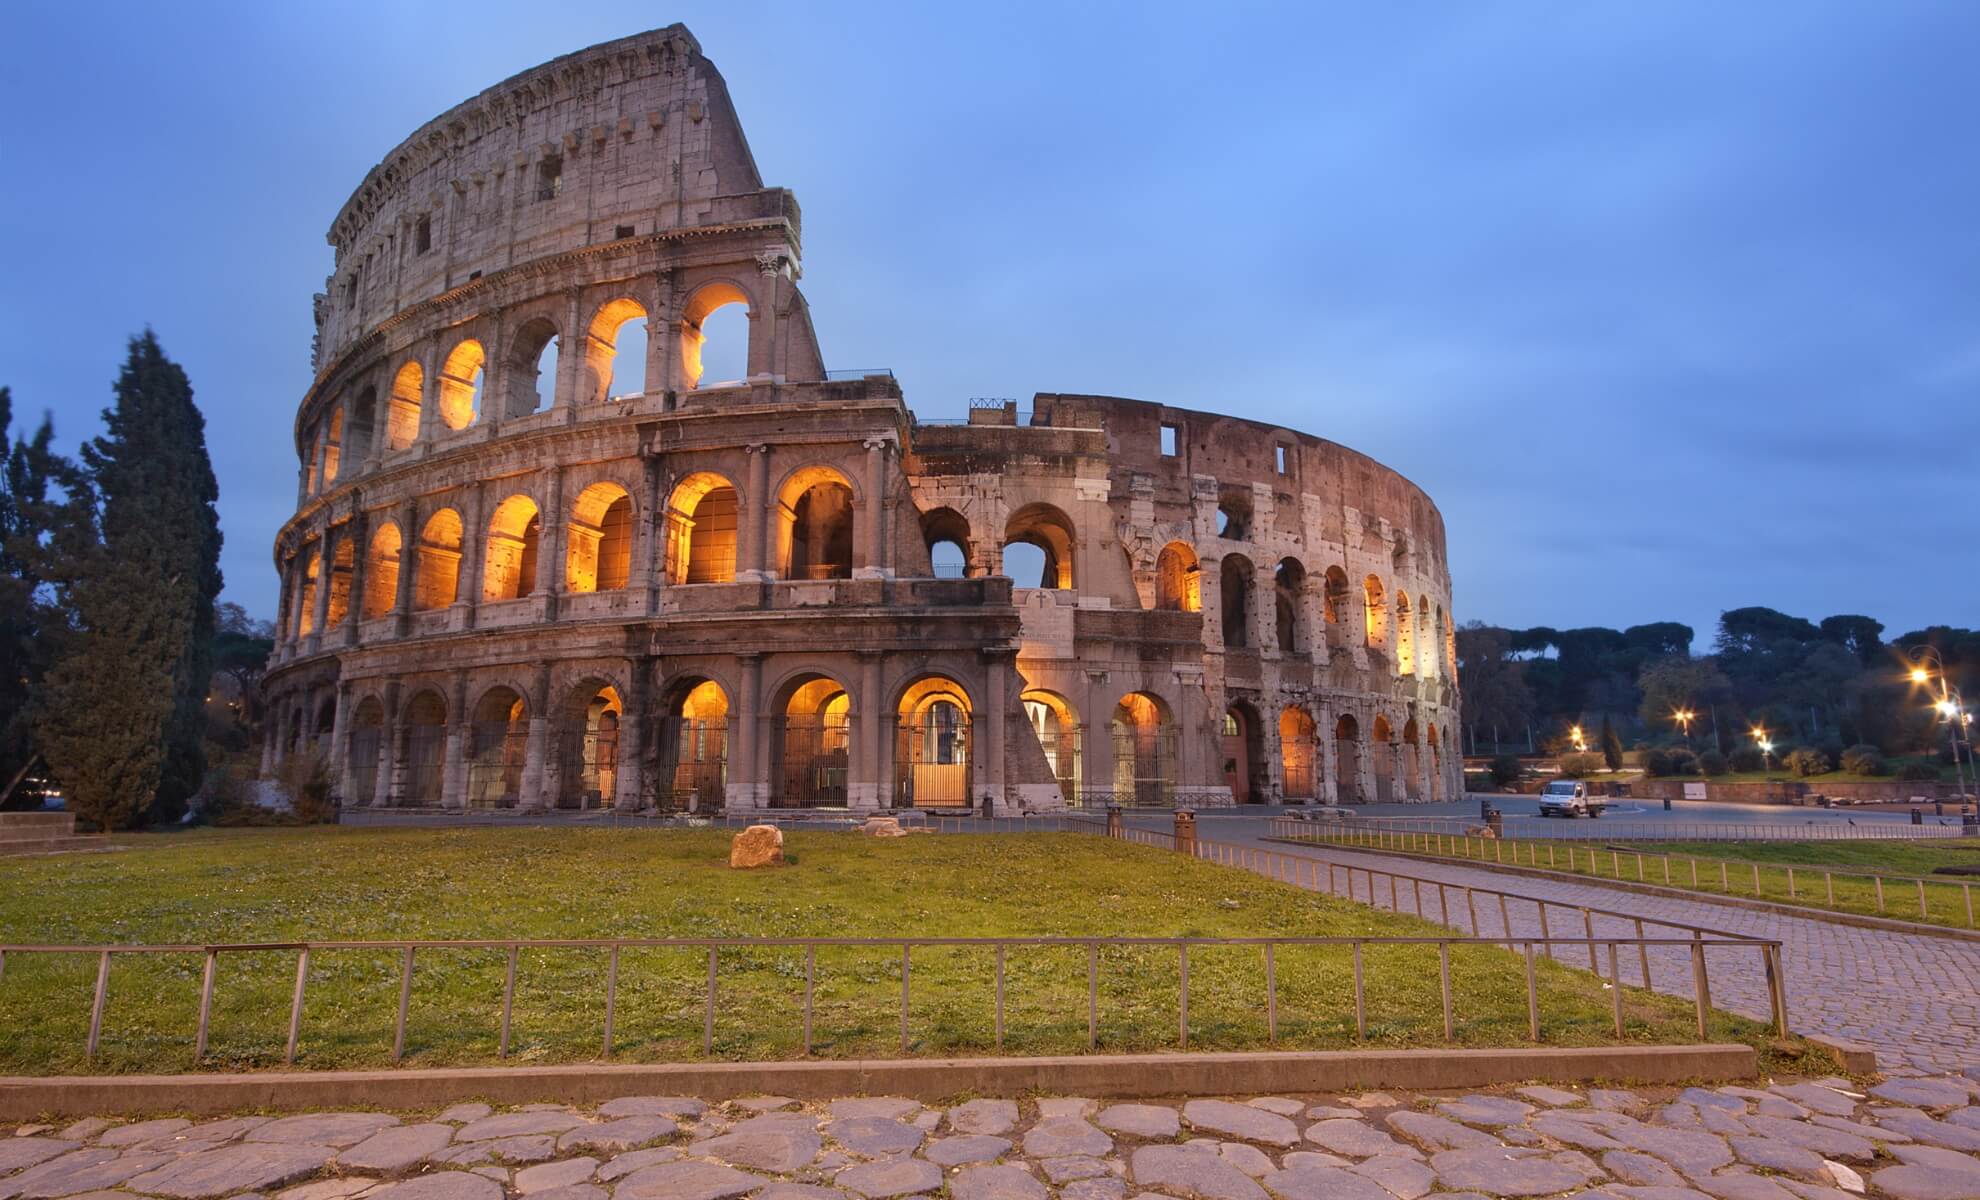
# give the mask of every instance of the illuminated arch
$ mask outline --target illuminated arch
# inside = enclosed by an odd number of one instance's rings
[[[1256,568],[1248,558],[1239,553],[1224,556],[1220,565],[1220,602],[1224,645],[1230,648],[1245,648],[1251,645],[1251,620]]]
[[[777,560],[786,579],[843,579],[852,577],[856,496],[850,480],[836,469],[815,464],[793,471],[779,488]]]
[[[921,807],[966,807],[970,804],[969,770],[972,707],[964,686],[946,676],[932,675],[919,678],[904,690],[896,706],[897,726],[894,791],[897,804]]]
[[[1277,720],[1284,796],[1287,800],[1312,800],[1316,794],[1315,749],[1315,724],[1309,713],[1297,706],[1286,706]]]
[[[422,530],[418,543],[413,608],[424,611],[446,607],[456,601],[464,531],[460,514],[452,508],[443,508],[431,515]]]
[[[1372,648],[1381,648],[1387,645],[1387,613],[1384,603],[1384,587],[1378,576],[1371,574],[1364,579],[1364,603],[1366,644]]]
[[[595,312],[587,328],[585,342],[586,383],[584,399],[594,403],[618,396],[642,393],[646,388],[644,354],[649,314],[645,306],[631,297],[621,296],[604,302]],[[632,322],[640,322],[632,339],[642,351],[638,365],[640,386],[630,391],[613,388],[622,342],[627,339],[626,326]]]
[[[485,352],[479,340],[468,338],[456,344],[445,359],[438,382],[439,399],[438,410],[441,421],[450,430],[464,429],[481,415],[484,385]]]
[[[1009,548],[1014,545],[1029,545],[1043,552],[1044,559],[1037,586],[1048,590],[1070,590],[1076,586],[1075,558],[1076,534],[1072,521],[1062,510],[1048,503],[1034,502],[1022,506],[1011,515],[1006,524],[1002,570],[1008,576],[1013,565],[1009,558]],[[1013,578],[1016,586],[1030,586],[1026,581]]]
[[[424,375],[421,365],[416,361],[408,361],[401,366],[394,379],[389,397],[386,424],[386,447],[392,451],[403,450],[413,445],[419,434],[423,401]]]
[[[739,507],[737,492],[728,479],[714,472],[695,472],[679,482],[670,495],[665,516],[665,571],[670,584],[728,583],[734,580],[737,562]]]
[[[1199,560],[1194,548],[1184,542],[1172,541],[1163,547],[1157,558],[1156,584],[1157,610],[1196,612],[1201,610],[1201,569]]]
[[[1044,689],[1028,689],[1021,693],[1021,705],[1027,719],[1066,800],[1073,801],[1078,797],[1082,775],[1080,721],[1075,707],[1063,695]]]
[[[942,578],[961,578],[969,574],[973,548],[968,520],[954,508],[938,507],[922,514],[920,520],[924,541],[929,551],[932,575]]]
[[[632,498],[626,489],[615,482],[603,481],[588,485],[574,501],[568,532],[565,590],[576,594],[625,589],[630,576],[633,522]]]
[[[1398,674],[1405,676],[1415,674],[1415,624],[1409,599],[1406,592],[1399,589],[1395,595],[1396,664]]]
[[[374,529],[370,538],[366,556],[364,593],[362,601],[362,615],[364,619],[376,619],[390,614],[396,603],[404,536],[395,522],[385,521]]]
[[[482,596],[483,601],[496,602],[527,597],[534,592],[541,524],[539,508],[530,496],[519,493],[504,499],[497,507],[488,524]]]
[[[749,296],[741,287],[727,281],[715,281],[703,285],[692,293],[684,306],[680,329],[679,357],[682,377],[687,390],[702,386],[704,372],[703,353],[707,338],[704,326],[709,317],[717,310],[729,305],[742,305],[746,311],[754,311]],[[744,362],[750,361],[746,350]]]

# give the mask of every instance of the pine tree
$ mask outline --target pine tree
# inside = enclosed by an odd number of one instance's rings
[[[48,662],[49,639],[39,636],[40,628],[52,615],[44,595],[42,570],[49,514],[51,485],[59,485],[73,474],[73,465],[52,452],[52,419],[45,415],[33,437],[7,440],[13,412],[9,388],[0,387],[0,790],[12,785],[33,761],[32,704]],[[26,793],[18,791],[0,800],[0,806],[21,807]]]
[[[204,425],[184,371],[166,357],[150,330],[134,340],[115,388],[116,404],[102,415],[107,433],[82,447],[89,511],[72,512],[60,558],[67,611],[72,614],[36,725],[42,750],[79,814],[107,829],[180,818],[204,773],[204,700],[209,680],[214,601],[220,589],[217,486],[204,445]]]
[[[1607,769],[1613,772],[1621,769],[1624,761],[1624,752],[1620,738],[1613,726],[1610,716],[1604,713],[1600,734],[1601,751]]]

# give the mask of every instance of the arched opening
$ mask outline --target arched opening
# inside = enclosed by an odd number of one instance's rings
[[[785,700],[776,708],[778,728],[772,742],[777,758],[772,774],[778,789],[774,807],[843,806],[847,801],[847,787],[850,764],[849,697],[843,687],[828,676],[810,675],[795,681],[785,689]]]
[[[299,706],[293,712],[288,722],[289,733],[284,750],[285,756],[302,752],[304,748],[305,714]]]
[[[728,698],[720,685],[710,679],[691,677],[673,682],[662,696],[655,742],[658,767],[655,778],[656,802],[663,811],[711,812],[723,809],[725,801]]]
[[[741,289],[730,283],[718,282],[701,287],[690,298],[682,313],[680,355],[684,382],[688,389],[718,386],[743,380],[748,375],[749,298]]]
[[[1357,720],[1351,714],[1342,714],[1337,721],[1335,732],[1335,774],[1337,799],[1339,803],[1363,803],[1366,799],[1361,790],[1360,734]]]
[[[559,773],[556,807],[580,810],[614,806],[620,763],[620,730],[625,708],[617,688],[593,680],[577,687],[559,720]]]
[[[547,318],[539,316],[528,321],[519,329],[512,340],[505,373],[508,396],[503,416],[510,418],[522,417],[554,406],[561,342],[558,327]]]
[[[1371,574],[1364,579],[1364,604],[1366,627],[1366,642],[1369,647],[1379,649],[1387,644],[1387,615],[1384,603],[1384,588],[1379,578]]]
[[[388,402],[386,426],[387,430],[387,449],[393,451],[409,448],[417,440],[420,426],[424,380],[422,367],[415,361],[408,361],[401,366],[394,379]]]
[[[1069,590],[1075,587],[1074,548],[1076,539],[1072,522],[1061,510],[1049,504],[1033,503],[1019,508],[1007,522],[1001,559],[1003,574],[1012,579],[1014,587]]]
[[[1403,728],[1399,750],[1401,784],[1404,795],[1398,798],[1407,799],[1421,798],[1416,794],[1420,786],[1420,769],[1421,763],[1419,743],[1420,736],[1416,718],[1410,717]]]
[[[1247,557],[1233,554],[1223,557],[1220,567],[1220,595],[1223,641],[1227,648],[1249,648],[1255,568]]]
[[[322,487],[329,488],[339,476],[341,460],[344,416],[343,408],[340,404],[331,408],[325,430],[323,453],[323,464]]]
[[[396,603],[401,565],[402,535],[397,525],[388,521],[380,524],[372,533],[366,555],[362,615],[367,621],[391,614]]]
[[[895,805],[912,807],[967,807],[970,802],[970,705],[964,689],[952,679],[934,676],[915,683],[903,694],[897,709],[898,726],[895,765]]]
[[[1306,584],[1304,565],[1294,558],[1285,558],[1276,566],[1274,578],[1275,626],[1279,649],[1286,655],[1301,655],[1310,653],[1303,614],[1302,599]]]
[[[1172,807],[1175,799],[1175,731],[1167,706],[1149,693],[1137,692],[1125,695],[1113,713],[1109,726],[1114,752],[1114,803],[1128,806]]]
[[[443,424],[450,430],[462,429],[473,423],[483,412],[483,393],[485,353],[480,341],[470,338],[459,342],[450,352],[444,362],[440,375],[438,413]]]
[[[1408,676],[1415,672],[1415,625],[1407,593],[1400,590],[1396,593],[1395,606],[1396,653],[1398,675]]]
[[[353,539],[348,534],[337,537],[328,584],[329,590],[326,612],[326,628],[336,628],[345,622],[350,612],[351,589],[356,558],[356,548]]]
[[[1315,726],[1310,714],[1296,706],[1288,706],[1282,710],[1278,724],[1279,745],[1284,798],[1289,802],[1309,802],[1316,796],[1315,745]]]
[[[586,332],[586,401],[595,402],[645,393],[648,336],[646,308],[630,297],[619,297],[605,303],[597,310]]]
[[[830,467],[814,466],[795,472],[784,484],[779,497],[779,557],[785,579],[844,579],[852,577],[854,530],[854,498],[848,479]]]
[[[1234,541],[1244,541],[1250,538],[1253,513],[1252,497],[1249,489],[1232,487],[1220,488],[1215,530],[1220,537]]]
[[[318,706],[309,733],[307,748],[310,753],[320,755],[326,752],[335,728],[336,703],[334,698],[325,698]]]
[[[931,562],[931,573],[938,578],[963,578],[968,573],[971,551],[970,531],[966,519],[953,508],[942,507],[922,514],[921,525]]]
[[[423,690],[409,702],[406,712],[404,772],[401,796],[405,804],[426,806],[436,805],[441,801],[445,753],[447,710],[446,702],[433,690]]]
[[[626,489],[612,482],[601,482],[588,485],[575,500],[567,536],[565,590],[574,594],[625,589],[630,577],[633,519],[631,498]]]
[[[1378,714],[1374,720],[1371,733],[1371,772],[1374,778],[1375,796],[1377,802],[1387,803],[1399,799],[1395,794],[1395,751],[1393,731],[1385,715]]]
[[[534,592],[541,527],[540,514],[534,500],[518,493],[503,500],[494,513],[488,528],[483,591],[483,602],[498,602],[528,597]]]
[[[1323,605],[1327,643],[1330,649],[1341,649],[1347,644],[1347,627],[1345,617],[1349,603],[1349,580],[1340,566],[1329,566],[1323,578]]]
[[[1426,750],[1428,757],[1429,801],[1440,802],[1443,798],[1444,788],[1442,776],[1442,760],[1439,734],[1436,725],[1432,724],[1426,727]]]
[[[1169,542],[1160,552],[1157,559],[1156,582],[1156,606],[1158,610],[1195,612],[1201,610],[1201,569],[1197,554],[1192,547],[1182,542]]]
[[[358,703],[353,715],[347,751],[348,765],[349,794],[342,798],[345,805],[371,805],[376,796],[383,745],[384,717],[382,703],[375,697],[366,697]]]
[[[315,630],[315,607],[321,569],[321,555],[313,543],[306,551],[303,585],[301,590],[296,621],[296,636],[305,637]]]
[[[344,454],[352,461],[360,464],[370,455],[378,406],[377,389],[368,385],[360,393],[351,407],[351,414],[344,442]]]
[[[1057,693],[1033,688],[1022,693],[1021,701],[1024,712],[1058,784],[1061,795],[1068,803],[1079,803],[1081,787],[1080,727],[1076,712],[1068,701]]]
[[[737,560],[738,496],[726,478],[710,472],[697,472],[683,479],[675,488],[669,500],[665,521],[665,569],[670,584],[730,583],[734,580]]]
[[[1223,719],[1222,745],[1226,783],[1231,788],[1234,803],[1244,804],[1263,800],[1267,782],[1261,750],[1262,734],[1257,713],[1248,703],[1239,702],[1228,706]]]
[[[528,720],[526,704],[522,696],[507,686],[497,686],[484,693],[473,707],[468,750],[466,803],[470,807],[513,808],[519,799],[527,744]]]
[[[456,602],[463,540],[463,525],[458,512],[450,508],[437,511],[428,520],[422,530],[418,547],[413,604],[414,610],[427,611],[446,607]]]

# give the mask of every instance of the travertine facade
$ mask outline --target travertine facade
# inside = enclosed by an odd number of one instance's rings
[[[1442,520],[1428,497],[1394,472],[1332,442],[1231,417],[1099,396],[1038,395],[1026,420],[1010,403],[975,407],[966,425],[917,422],[889,374],[828,374],[800,291],[800,210],[790,192],[763,186],[720,75],[679,25],[587,49],[517,76],[429,122],[373,169],[331,225],[337,267],[317,305],[316,377],[298,412],[299,505],[274,547],[284,595],[264,768],[309,745],[327,754],[346,805],[975,806],[1432,798],[1459,794],[1449,583]],[[702,379],[703,322],[730,304],[747,311],[746,379],[722,384]]]

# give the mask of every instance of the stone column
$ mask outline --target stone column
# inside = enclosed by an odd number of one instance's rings
[[[610,799],[615,808],[638,810],[647,806],[644,786],[645,740],[653,694],[652,679],[655,659],[640,657],[632,660],[628,694],[623,700],[618,739],[618,760],[616,766],[614,796]]]
[[[1006,737],[1008,675],[1012,672],[1012,663],[1006,652],[999,650],[987,659],[986,705],[988,709],[986,753],[989,768],[985,782],[1001,813],[1007,804],[1005,741]]]
[[[416,525],[418,513],[417,500],[407,500],[399,508],[399,520],[401,539],[399,573],[393,602],[391,630],[394,638],[404,638],[408,632],[415,584],[420,563],[418,548],[421,532]]]
[[[1220,556],[1209,555],[1199,558],[1199,594],[1202,618],[1202,636],[1206,650],[1216,653],[1224,651],[1222,615],[1224,603]]]
[[[760,808],[767,802],[768,790],[759,770],[758,738],[758,717],[761,707],[761,654],[745,653],[736,656],[740,677],[740,693],[734,713],[729,747],[731,752],[726,789],[727,804],[742,809]]]
[[[438,377],[441,363],[439,347],[430,339],[416,352],[415,357],[421,364],[420,408],[416,443],[425,446],[434,442],[447,430],[439,415],[439,394]]]
[[[748,457],[747,477],[740,515],[737,580],[763,580],[771,577],[767,565],[769,550],[766,544],[770,499],[768,495],[769,449],[767,444],[757,443],[743,447]]]
[[[367,570],[369,521],[360,496],[353,496],[355,510],[347,526],[347,535],[351,540],[353,548],[353,562],[348,585],[343,644],[347,646],[356,646],[360,640],[360,628],[362,624]]]
[[[341,679],[335,686],[334,697],[333,724],[326,756],[328,777],[335,783],[337,799],[346,801],[350,794],[347,772],[349,757],[346,744],[350,714],[351,682]]]
[[[1299,600],[1302,625],[1306,632],[1307,651],[1316,665],[1325,665],[1330,657],[1325,614],[1325,575],[1310,573],[1304,579]]]
[[[883,706],[880,700],[881,686],[881,654],[877,651],[858,651],[859,671],[859,703],[855,715],[855,731],[859,780],[848,780],[848,806],[854,809],[869,809],[883,807],[888,790],[888,782],[880,770],[879,726]]]
[[[583,290],[579,287],[566,288],[566,305],[564,326],[558,337],[559,354],[557,376],[553,383],[553,396],[549,409],[576,409],[591,399],[581,393],[588,356],[590,338],[583,321]]]
[[[467,707],[468,678],[465,672],[456,672],[449,699],[444,747],[441,805],[446,808],[464,808],[467,802],[467,777],[468,740],[471,735],[471,716]]]
[[[257,776],[262,779],[271,778],[277,759],[277,750],[282,728],[280,720],[280,702],[268,704],[264,715],[265,726],[262,732],[261,756]]]
[[[780,252],[766,252],[756,257],[761,282],[757,304],[750,307],[750,341],[747,354],[747,376],[752,379],[767,375],[777,379],[782,378],[778,323],[778,312],[783,301],[784,255]]]
[[[546,663],[539,663],[530,691],[524,765],[521,778],[519,807],[521,811],[535,812],[545,810],[553,799],[544,785],[550,769],[547,763],[551,729],[548,713],[550,701],[550,666]]]
[[[632,586],[641,590],[640,608],[647,616],[657,613],[661,606],[661,592],[665,587],[663,542],[667,525],[662,509],[662,472],[660,458],[649,456],[643,460],[644,492],[633,558]]]
[[[383,723],[381,729],[379,753],[379,767],[370,803],[377,808],[389,806],[395,793],[396,778],[402,768],[402,741],[404,734],[401,722],[399,680],[393,679],[387,681],[383,703]]]
[[[891,575],[887,533],[888,443],[885,439],[874,438],[863,441],[866,452],[866,500],[863,513],[862,566],[853,573],[856,578],[885,578]]]
[[[543,498],[539,519],[539,538],[536,574],[532,591],[540,602],[540,620],[551,620],[555,618],[563,584],[568,531],[563,492],[563,468],[550,467],[544,474],[540,490]]]
[[[463,527],[461,555],[454,621],[455,629],[473,629],[484,586],[482,567],[488,532],[484,525],[484,485],[474,484],[462,489],[460,495],[460,512]]]
[[[1277,630],[1277,590],[1274,564],[1254,564],[1252,619],[1252,641],[1262,656],[1277,653],[1289,655],[1293,648],[1278,645]]]
[[[329,524],[326,516],[318,528],[318,570],[316,594],[313,599],[312,629],[304,648],[304,653],[315,653],[325,642],[325,626],[327,621],[333,558]]]
[[[649,395],[661,395],[669,390],[674,379],[674,353],[680,335],[672,292],[672,272],[664,269],[654,275],[653,302],[646,321],[647,345],[642,390]]]
[[[485,318],[477,323],[476,335],[483,344],[483,383],[479,417],[475,423],[489,427],[491,436],[499,435],[499,427],[509,416],[510,391],[512,380],[507,355],[505,324],[499,312],[492,318]]]
[[[1315,772],[1315,800],[1330,804],[1338,804],[1339,792],[1337,783],[1338,759],[1331,716],[1323,710],[1316,719]]]

